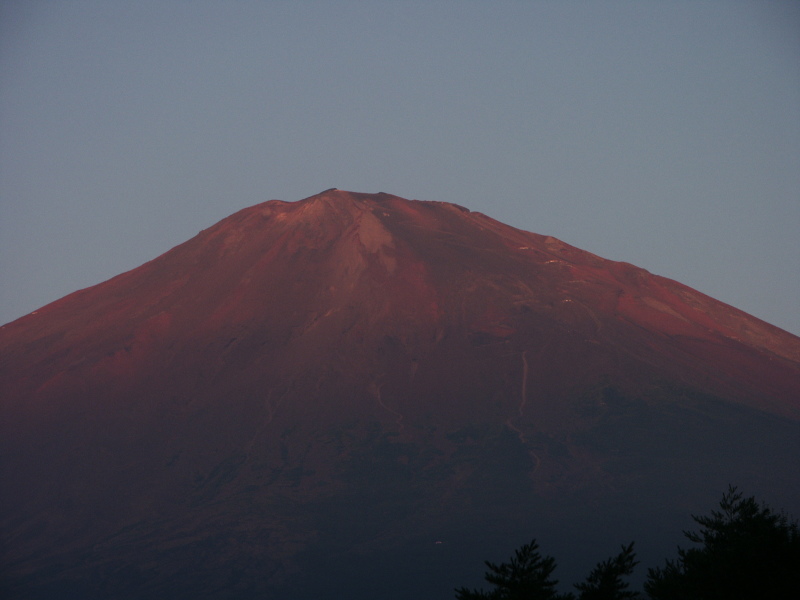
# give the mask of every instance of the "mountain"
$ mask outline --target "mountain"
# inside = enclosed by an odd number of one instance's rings
[[[692,513],[703,513],[731,483],[797,515],[800,509],[800,339],[701,293],[626,263],[606,260],[550,237],[524,232],[457,205],[332,190],[296,202],[270,201],[239,211],[154,260],[96,286],[74,293],[0,328],[0,511],[3,540],[0,585],[8,598],[368,598],[451,598],[453,586],[479,584],[483,559],[501,559],[532,536],[560,560],[557,576],[569,582],[634,538],[643,564],[653,566],[672,553]]]

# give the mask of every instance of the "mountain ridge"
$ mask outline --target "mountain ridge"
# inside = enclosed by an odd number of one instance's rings
[[[171,281],[158,293],[168,297],[170,289],[193,284],[186,279],[186,269],[204,265],[214,271],[214,263],[224,263],[225,255],[237,248],[247,252],[248,270],[215,276],[218,282],[194,282],[192,292],[196,297],[213,294],[220,301],[205,317],[212,324],[225,319],[226,312],[258,309],[251,300],[248,308],[237,302],[245,298],[259,269],[272,269],[277,255],[322,252],[315,246],[326,245],[333,275],[326,274],[329,290],[313,290],[346,301],[342,289],[368,272],[379,278],[394,277],[399,257],[406,262],[405,270],[396,277],[399,286],[409,286],[418,296],[415,310],[441,321],[440,307],[435,306],[441,295],[418,255],[424,250],[424,240],[409,248],[409,229],[422,228],[430,236],[439,236],[444,247],[466,246],[451,223],[443,224],[443,214],[451,213],[476,225],[481,233],[488,232],[497,236],[484,235],[483,246],[492,252],[511,250],[521,268],[536,269],[539,280],[548,275],[542,271],[567,271],[569,279],[562,277],[557,297],[550,293],[549,304],[570,304],[574,307],[559,307],[562,322],[582,322],[583,328],[599,330],[604,326],[588,305],[586,297],[618,296],[604,299],[614,315],[638,328],[650,326],[665,336],[689,338],[694,345],[726,343],[748,345],[754,350],[774,354],[777,360],[797,361],[800,356],[800,339],[687,287],[625,263],[608,261],[550,237],[513,229],[479,213],[444,203],[414,203],[386,194],[368,195],[335,190],[312,196],[295,204],[272,200],[238,212],[154,260],[99,285],[122,288],[144,270],[159,281],[159,271],[168,270]],[[19,320],[20,324],[87,296],[91,297],[97,286],[74,293]],[[523,275],[516,275],[516,304],[521,305],[541,292],[522,282]],[[498,317],[493,324],[484,323],[485,335],[510,329]],[[389,221],[386,209],[393,210],[392,217],[407,219],[404,232]],[[179,248],[188,250],[186,257],[169,266],[164,266]],[[153,315],[152,330],[175,317]],[[281,229],[282,222],[291,217],[294,237]],[[629,284],[639,285],[645,293],[630,293]],[[151,297],[147,301],[152,308],[165,299]],[[262,227],[273,228],[262,243],[257,238],[265,233]],[[116,304],[118,311],[130,308],[124,300]],[[490,263],[481,267],[491,277]],[[419,306],[419,298],[427,298],[427,306]],[[709,307],[713,307],[714,319],[708,317]],[[318,313],[324,315],[331,311],[319,308]],[[125,291],[114,291],[122,299]],[[794,409],[790,411],[796,418],[800,412]],[[284,280],[292,275],[280,273]]]
[[[655,553],[672,543],[655,532],[730,483],[749,484],[790,503],[800,496],[800,482],[793,468],[800,455],[800,339],[674,281],[578,249],[554,238],[523,231],[453,204],[332,190],[295,202],[272,200],[239,211],[142,266],[61,299],[0,328],[0,477],[15,484],[0,495],[0,524],[7,540],[1,560],[14,598],[74,584],[78,597],[103,597],[107,592],[158,595],[177,586],[185,597],[235,597],[236,580],[254,596],[268,593],[289,598],[337,597],[336,585],[324,592],[307,577],[329,563],[328,576],[346,589],[358,578],[351,564],[369,564],[382,574],[391,560],[420,575],[419,586],[441,584],[446,593],[459,583],[457,557],[483,560],[485,549],[526,529],[589,547],[636,524],[649,523],[642,549]],[[446,548],[433,547],[432,535],[449,540]],[[394,579],[400,591],[417,584]]]

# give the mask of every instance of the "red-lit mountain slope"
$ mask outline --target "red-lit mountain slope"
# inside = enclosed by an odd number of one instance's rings
[[[245,597],[271,593],[286,597],[341,597],[337,582],[358,594],[353,563],[383,574],[380,565],[403,564],[395,590],[461,585],[458,568],[475,568],[491,545],[513,547],[508,538],[548,534],[567,546],[595,542],[639,523],[655,554],[666,544],[655,515],[667,522],[735,482],[788,502],[800,493],[800,339],[676,282],[584,252],[550,237],[524,232],[455,205],[331,190],[298,202],[271,201],[240,211],[164,255],[102,284],[74,293],[0,329],[0,432],[4,584],[11,596],[69,590],[77,596]],[[360,576],[365,598],[381,588]],[[307,576],[327,572],[324,585]],[[627,539],[611,538],[611,550]]]

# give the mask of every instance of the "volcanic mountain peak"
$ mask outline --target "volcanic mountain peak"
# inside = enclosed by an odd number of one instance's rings
[[[0,481],[0,528],[6,541],[1,565],[15,597],[65,597],[65,584],[74,578],[74,597],[240,597],[339,598],[375,566],[391,564],[394,578],[431,569],[427,582],[437,582],[456,560],[449,550],[465,548],[477,562],[486,557],[484,542],[551,530],[556,540],[580,536],[568,551],[617,538],[635,509],[650,527],[687,512],[688,502],[729,483],[755,482],[797,501],[800,415],[800,339],[669,279],[580,250],[553,238],[516,229],[456,205],[332,189],[296,202],[270,201],[241,210],[139,268],[61,299],[0,329]],[[423,585],[395,597],[446,596],[460,582],[449,579],[436,595]],[[394,584],[382,588],[361,597],[385,597]]]
[[[627,264],[606,260],[550,237],[522,231],[465,208],[444,202],[411,201],[387,194],[366,194],[332,189],[296,202],[272,200],[237,212],[151,262],[97,286],[70,295],[2,329],[0,343],[16,352],[38,340],[52,340],[49,367],[55,371],[83,361],[129,365],[134,354],[116,346],[159,352],[160,343],[194,356],[199,338],[212,348],[220,338],[231,340],[223,351],[230,355],[237,347],[261,348],[257,363],[271,357],[293,372],[313,361],[322,365],[327,359],[320,354],[335,346],[371,361],[382,353],[389,339],[411,360],[482,346],[516,356],[517,369],[526,355],[543,354],[554,364],[580,354],[597,370],[581,368],[587,382],[631,362],[624,379],[638,378],[637,372],[694,384],[702,380],[704,389],[785,415],[800,415],[798,380],[800,339],[682,285]],[[757,369],[745,365],[757,354],[769,359]],[[712,357],[719,362],[710,373],[702,361]]]

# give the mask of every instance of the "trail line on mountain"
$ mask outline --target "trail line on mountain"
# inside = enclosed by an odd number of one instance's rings
[[[521,393],[520,402],[518,408],[518,417],[522,416],[527,400],[527,387],[529,368],[527,357],[527,350],[522,352],[523,372],[522,371]],[[513,424],[514,416],[508,418],[506,424],[510,429],[516,433],[521,443],[527,448],[527,441],[525,435],[520,428]],[[535,466],[532,473],[536,473],[541,465],[541,458],[533,451],[528,448],[528,452],[535,462]]]
[[[521,397],[521,402],[519,408],[519,415],[522,416],[522,413],[527,400],[527,386],[528,372],[529,368],[526,355],[528,351],[523,351],[522,355],[523,365],[523,373]]]
[[[370,391],[372,392],[380,406],[388,412],[395,416],[395,421],[398,427],[398,433],[401,434],[404,429],[403,420],[404,418],[402,414],[386,405],[382,399],[380,385],[375,381],[373,381],[370,387]]]
[[[600,334],[603,327],[602,323],[595,313],[588,305],[583,302],[572,299],[574,300],[572,301],[579,305],[584,309],[593,322],[595,326],[595,334],[598,335]]]

